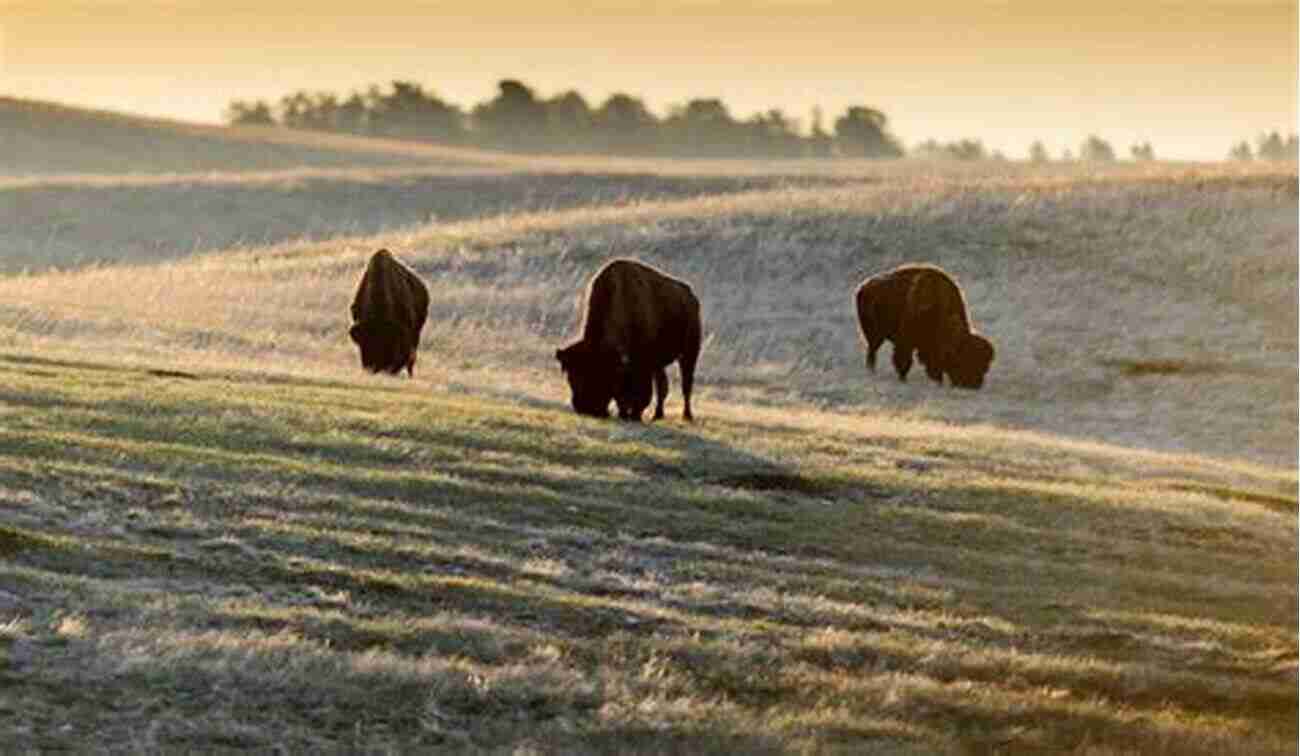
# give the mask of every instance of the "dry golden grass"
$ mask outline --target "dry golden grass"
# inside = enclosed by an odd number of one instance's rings
[[[240,247],[260,247],[275,243],[352,236],[507,213],[550,211],[669,197],[684,197],[749,190],[814,179],[767,177],[678,177],[615,174],[515,174],[497,170],[421,166],[404,168],[311,168],[266,172],[234,171],[198,174],[63,176],[0,180],[0,246],[7,252],[0,260],[0,274],[121,263],[139,264]]]
[[[1073,166],[757,165],[659,167],[594,159],[545,176],[507,176],[508,167],[259,166],[251,159],[230,167],[272,174],[11,180],[6,197],[97,197],[112,234],[135,226],[158,234],[160,263],[38,272],[0,280],[0,750],[651,753],[1293,753],[1297,736],[1296,181],[1294,167],[1119,166],[1098,173]],[[643,258],[693,282],[706,308],[697,423],[670,421],[644,426],[592,421],[570,413],[552,350],[574,333],[576,292],[602,262],[619,254]],[[975,322],[1000,348],[986,388],[977,394],[865,373],[848,295],[863,276],[906,260],[938,262],[965,283]],[[347,305],[368,254],[386,245],[424,275],[434,298],[415,381],[363,376],[346,335]],[[375,206],[328,204],[341,185],[395,197],[413,186],[469,189],[454,222],[345,227]],[[211,210],[194,192],[236,203],[214,228],[245,240],[248,248],[197,256],[186,228]],[[327,205],[339,212],[317,239],[258,245],[275,213],[298,221]],[[150,222],[146,205],[175,224]],[[93,232],[67,246],[85,252]]]
[[[4,412],[0,419],[0,683],[0,745],[17,750],[91,745],[99,749],[480,750],[603,753],[865,752],[925,753],[1004,749],[1088,753],[1284,753],[1295,745],[1295,478],[1291,471],[1060,441],[1045,435],[882,416],[867,422],[840,414],[717,403],[701,422],[630,426],[579,419],[558,402],[520,403],[406,382],[193,368],[190,380],[107,364],[7,353],[2,360]]]
[[[791,184],[840,183],[860,177],[867,164],[686,162],[520,156],[414,143],[275,129],[223,128],[123,116],[0,98],[0,251],[0,274],[118,263],[147,263],[217,250],[375,233],[470,218],[727,193]]]
[[[429,279],[436,293],[426,337],[425,375],[438,382],[471,379],[547,400],[562,396],[548,348],[566,339],[576,323],[575,294],[601,262],[618,255],[641,257],[693,282],[705,305],[704,391],[716,398],[833,407],[849,412],[880,408],[955,421],[981,421],[1172,451],[1206,452],[1287,464],[1296,457],[1296,225],[1294,172],[1176,168],[1165,175],[1013,178],[1003,174],[939,180],[924,172],[910,179],[735,191],[729,194],[522,213],[413,227],[377,236],[295,243],[142,268],[107,267],[11,278],[0,284],[10,314],[9,343],[44,349],[87,342],[97,351],[118,356],[252,359],[329,371],[352,369],[348,341],[341,339],[347,303],[365,258],[378,246],[389,246]],[[862,277],[910,259],[939,263],[963,282],[977,327],[990,334],[1000,350],[987,389],[976,394],[937,390],[921,378],[900,386],[887,370],[869,378],[863,366],[849,295]],[[556,184],[574,196],[599,198],[602,178],[577,175]],[[1135,372],[1132,365],[1196,365],[1198,370]]]

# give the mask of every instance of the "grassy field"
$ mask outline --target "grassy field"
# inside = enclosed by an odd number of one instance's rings
[[[840,179],[810,176],[772,177],[708,175],[686,177],[612,173],[525,173],[488,169],[462,169],[434,166],[398,169],[350,168],[153,176],[82,176],[0,181],[0,244],[8,252],[0,261],[0,273],[33,272],[120,263],[140,264],[235,248],[257,248],[276,243],[355,236],[466,219],[728,193],[781,186],[839,183]]]
[[[214,170],[143,162],[127,177],[87,157],[80,171],[57,160],[0,179],[0,195],[79,217],[0,291],[0,749],[395,751],[427,749],[537,753],[1294,753],[1297,734],[1296,181],[1295,166],[1032,166],[673,164],[605,160],[539,161],[447,152],[419,164],[264,162],[265,151],[317,137],[247,134]],[[610,256],[638,256],[692,282],[706,308],[695,424],[682,423],[676,373],[668,421],[642,427],[575,417],[552,355],[577,329],[576,295],[586,278]],[[865,373],[849,297],[860,278],[908,259],[943,264],[965,285],[975,322],[1000,349],[984,391],[972,393]],[[433,302],[414,381],[364,376],[346,336],[347,304],[370,252],[386,245],[428,280]],[[9,271],[50,219],[18,212],[0,237]],[[352,155],[406,155],[422,149],[344,139]]]
[[[1296,738],[1295,476],[1275,469],[1069,442],[1033,433],[710,402],[703,421],[638,427],[582,420],[555,403],[522,403],[392,381],[316,380],[237,371],[160,374],[92,362],[7,354],[0,359],[4,388],[0,600],[8,618],[0,627],[0,739],[8,751],[76,746],[147,750],[469,747],[569,752],[925,752],[983,750],[1174,753],[1290,753]]]

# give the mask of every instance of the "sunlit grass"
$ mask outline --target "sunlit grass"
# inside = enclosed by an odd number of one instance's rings
[[[520,158],[320,135],[197,128],[192,136],[224,140],[228,173],[156,165],[156,177],[70,176],[0,180],[0,191],[155,192],[172,218],[161,264],[89,267],[0,278],[0,750],[654,753],[1294,753],[1296,730],[1295,174],[1293,167],[940,165],[931,163],[723,163]],[[577,327],[576,294],[599,263],[623,255],[643,258],[691,281],[706,306],[696,423],[681,422],[676,375],[667,421],[641,427],[576,417],[551,354]],[[552,173],[577,204],[485,213],[489,195],[468,197],[463,219],[189,256],[187,186],[262,198],[298,181],[390,188],[416,177],[501,175],[519,168]],[[965,285],[976,325],[998,343],[999,359],[979,394],[865,373],[847,294],[863,276],[907,259],[940,263]],[[386,245],[425,276],[434,297],[415,381],[364,376],[345,334],[347,305],[368,255]],[[603,195],[606,180],[574,171],[633,175],[627,186],[652,187],[666,174],[689,178],[666,193]],[[285,167],[265,142],[334,153]],[[776,176],[819,180],[691,185],[710,176]],[[226,221],[243,235],[263,216],[236,211]],[[255,148],[241,164],[232,138]]]
[[[8,414],[0,469],[5,507],[3,584],[12,604],[0,640],[12,747],[52,747],[90,737],[132,748],[532,747],[587,752],[878,750],[921,753],[985,748],[1212,753],[1230,741],[1242,753],[1285,752],[1295,739],[1295,513],[1146,483],[1149,464],[1199,479],[1273,491],[1290,474],[1260,466],[1201,467],[1202,458],[1147,454],[1133,461],[1120,449],[980,426],[947,436],[933,421],[880,417],[879,422],[810,411],[758,410],[725,403],[696,425],[621,426],[578,419],[558,402],[528,406],[390,381],[388,391],[359,376],[326,381],[215,372],[190,381],[107,364],[62,362],[10,353],[0,364],[10,401],[40,402],[40,414]],[[997,479],[897,466],[899,459],[960,462],[983,443],[1007,463]],[[804,422],[826,432],[806,449],[791,441]],[[744,488],[754,470],[767,471],[760,488]]]
[[[551,354],[577,327],[576,296],[593,270],[614,255],[640,257],[692,282],[704,303],[706,339],[700,382],[704,395],[756,405],[841,407],[882,406],[911,415],[1026,428],[1173,451],[1285,461],[1295,456],[1295,174],[1287,170],[1163,166],[1084,175],[1027,173],[1022,169],[933,175],[923,172],[843,186],[791,186],[685,199],[649,200],[431,224],[380,235],[283,244],[138,268],[113,266],[0,280],[6,315],[0,337],[15,347],[54,352],[93,349],[112,359],[216,365],[274,365],[284,371],[346,376],[356,358],[344,333],[347,305],[365,260],[380,245],[394,250],[427,278],[434,294],[419,376],[434,386],[472,385],[546,401],[561,396]],[[864,276],[908,259],[941,263],[963,282],[976,324],[999,345],[987,388],[979,393],[930,390],[922,377],[900,386],[886,368],[873,378],[865,373],[848,294]],[[1218,367],[1185,374],[1134,374],[1123,365],[1174,362]]]

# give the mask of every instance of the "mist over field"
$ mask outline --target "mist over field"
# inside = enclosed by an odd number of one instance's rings
[[[1297,735],[1297,177],[1295,163],[721,160],[527,154],[272,128],[199,126],[6,99],[1,103],[0,231],[0,744],[6,749],[462,750],[603,753],[956,753],[989,750],[1097,753],[1292,753]],[[614,257],[636,257],[690,283],[703,304],[704,336],[691,424],[681,420],[680,375],[671,366],[668,420],[642,426],[575,416],[554,350],[577,336],[580,292],[594,271]],[[982,391],[894,378],[886,345],[876,373],[867,373],[851,295],[865,277],[907,262],[936,263],[961,282],[974,324],[999,350]],[[386,247],[424,279],[432,298],[414,379],[363,374],[348,334],[350,302],[370,254]]]

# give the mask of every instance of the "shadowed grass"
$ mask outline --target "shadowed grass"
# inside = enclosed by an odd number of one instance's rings
[[[1056,445],[1050,438],[985,429],[946,434],[924,421],[747,411],[718,402],[701,422],[632,426],[579,419],[560,405],[530,407],[394,381],[307,380],[200,371],[197,380],[161,378],[137,367],[25,357],[15,351],[0,361],[5,394],[0,423],[0,578],[10,602],[2,609],[0,740],[7,749],[58,748],[94,740],[128,749],[530,748],[585,753],[1025,750],[1153,753],[1286,752],[1295,740],[1295,517],[1226,491],[1270,491],[1293,474],[1155,455],[1136,463],[1122,450]],[[814,439],[798,430],[807,421],[823,429]]]
[[[942,166],[912,163],[726,164],[510,156],[271,130],[212,129],[99,118],[105,140],[74,140],[68,159],[137,167],[129,147],[159,152],[146,171],[199,171],[166,161],[221,156],[230,164],[218,175],[40,176],[0,181],[0,194],[31,200],[9,232],[87,261],[115,239],[135,262],[192,253],[196,230],[214,244],[365,231],[438,200],[442,221],[385,233],[239,250],[148,266],[101,266],[0,280],[0,750],[169,751],[667,753],[1294,753],[1296,732],[1295,183],[1294,166]],[[692,281],[706,307],[697,423],[670,420],[641,427],[573,416],[550,349],[573,333],[575,294],[596,267],[614,255],[638,256]],[[937,262],[962,280],[977,325],[1000,345],[993,375],[978,394],[865,374],[847,293],[864,275],[906,260]],[[416,381],[362,376],[345,334],[347,303],[366,257],[380,245],[393,249],[429,281],[433,301]],[[89,208],[112,208],[106,234],[78,222]]]

